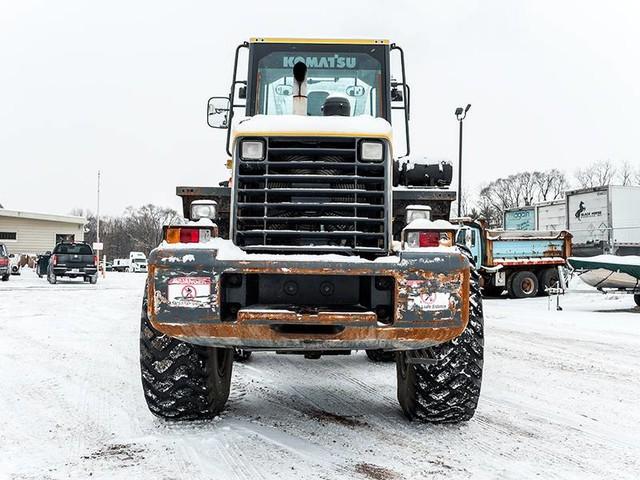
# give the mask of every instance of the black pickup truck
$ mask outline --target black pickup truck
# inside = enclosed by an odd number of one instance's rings
[[[6,248],[4,244],[0,244],[0,277],[2,281],[8,281],[10,277],[9,256]]]
[[[88,281],[92,284],[97,283],[97,258],[94,254],[92,247],[88,243],[68,242],[61,242],[56,245],[51,255],[47,272],[47,280],[52,284],[57,283],[57,277],[65,276],[70,278],[83,277],[84,281]]]

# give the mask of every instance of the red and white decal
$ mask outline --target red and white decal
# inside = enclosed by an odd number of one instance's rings
[[[450,293],[444,292],[434,292],[428,290],[428,283],[422,280],[407,280],[408,291],[407,294],[408,309],[416,309],[424,311],[438,311],[449,310],[450,306],[451,297]]]
[[[168,298],[169,306],[197,308],[208,308],[211,304],[211,279],[207,277],[176,277],[168,280]]]

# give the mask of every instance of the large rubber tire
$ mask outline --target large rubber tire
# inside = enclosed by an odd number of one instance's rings
[[[166,420],[192,420],[212,418],[223,410],[229,395],[233,361],[233,348],[208,348],[187,343],[161,333],[152,326],[147,315],[146,288],[142,308],[140,338],[140,362],[143,390],[148,407],[153,414]]]
[[[48,271],[47,274],[47,281],[51,284],[56,284],[57,282],[57,277],[52,271]]]
[[[438,362],[434,364],[418,364],[408,363],[407,359],[412,356],[411,352],[399,352],[396,359],[398,385],[397,392],[399,402],[405,415],[411,420],[433,423],[454,423],[466,421],[472,418],[476,410],[480,394],[483,368],[483,346],[484,340],[482,298],[480,292],[478,275],[472,263],[471,270],[469,320],[467,327],[460,336],[450,341],[431,348],[430,353]]]
[[[640,306],[640,294],[635,294],[634,296],[634,300],[637,306]]]
[[[10,278],[10,274],[5,274],[7,275],[2,276],[2,281],[8,281]]]
[[[509,294],[514,298],[528,298],[535,297],[538,293],[539,287],[538,278],[532,272],[526,271],[520,271],[513,274],[510,280]]]
[[[395,352],[388,352],[381,349],[377,349],[373,350],[366,350],[366,354],[370,361],[375,362],[393,362],[395,359]]]
[[[542,296],[548,295],[547,288],[554,288],[558,286],[560,280],[557,268],[549,268],[539,272],[538,275],[539,289],[538,294]]]
[[[89,279],[89,283],[92,284],[97,284],[98,279],[98,275],[97,273],[88,277]]]

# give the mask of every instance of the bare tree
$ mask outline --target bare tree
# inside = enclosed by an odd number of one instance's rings
[[[492,226],[501,226],[504,211],[508,209],[532,205],[539,202],[553,200],[563,197],[565,191],[568,187],[568,182],[565,174],[557,169],[552,169],[546,171],[522,172],[503,178],[498,178],[481,188],[479,198],[471,210],[487,219]]]
[[[162,240],[162,225],[179,222],[181,218],[175,210],[168,208],[159,207],[152,204],[148,204],[136,209],[129,207],[125,213],[125,219],[129,236],[131,239],[132,249],[139,250],[147,253],[158,245]]]
[[[69,215],[73,216],[77,216],[84,217],[89,215],[89,212],[84,210],[84,209],[77,207],[75,208],[73,208],[69,213]]]
[[[604,161],[598,161],[594,162],[582,169],[578,169],[576,172],[575,177],[580,187],[584,188],[601,186],[610,184],[616,175],[616,166],[609,160]]]
[[[485,219],[491,227],[498,227],[502,225],[502,210],[497,209],[487,198],[481,196],[477,203],[477,207],[472,208],[470,215],[474,220],[481,218]]]
[[[537,178],[540,174],[540,172],[522,172],[515,175],[518,186],[519,185],[522,196],[522,201],[525,206],[532,205],[537,198],[538,193]]]
[[[100,238],[104,245],[104,254],[109,258],[128,258],[130,251],[143,251],[146,255],[162,241],[162,225],[170,223],[181,223],[182,217],[173,209],[160,207],[150,204],[137,208],[129,207],[121,217],[100,216]],[[87,220],[85,227],[85,242],[92,243],[96,241],[96,234],[97,220],[95,215],[89,211],[83,211],[79,209],[74,209],[75,214],[85,213]]]
[[[627,161],[623,161],[620,165],[617,170],[617,174],[616,179],[619,184],[624,186],[633,185],[637,180],[640,175],[640,171],[638,171]]]
[[[473,201],[470,189],[465,187],[464,187],[459,197],[456,201],[452,203],[452,211],[457,213],[457,201],[461,202],[461,210],[462,216],[468,216],[468,214],[471,210],[471,208]]]
[[[541,172],[535,172],[535,180],[537,188],[537,201],[548,201],[560,198],[564,195],[564,191],[568,188],[568,183],[564,173],[556,169],[552,169]]]

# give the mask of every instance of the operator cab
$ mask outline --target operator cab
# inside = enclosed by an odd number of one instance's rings
[[[292,115],[296,83],[294,67],[304,65],[308,104],[307,115],[314,116],[340,115],[345,116],[367,115],[384,118],[390,121],[390,88],[387,64],[389,55],[389,43],[360,45],[348,44],[281,43],[257,41],[251,44],[247,91],[246,114],[250,116],[257,115]]]
[[[212,97],[209,102],[207,119],[210,127],[227,129],[227,153],[231,156],[231,132],[234,115],[244,108],[244,116],[301,114],[312,117],[333,116],[357,117],[362,116],[382,118],[392,124],[392,110],[403,110],[405,127],[405,156],[409,154],[409,88],[404,79],[404,56],[401,48],[384,40],[334,40],[253,38],[237,47],[231,92],[229,97]],[[248,50],[248,66],[246,80],[238,80],[238,65],[242,49]],[[393,80],[390,73],[392,52],[398,52],[401,65],[401,81]],[[304,71],[303,91],[297,90],[296,68]],[[304,109],[296,111],[294,107],[298,96],[305,96]]]

